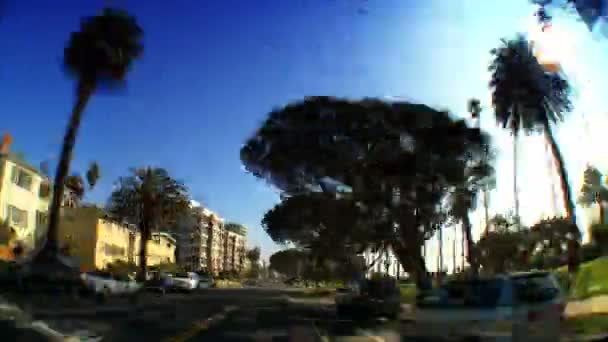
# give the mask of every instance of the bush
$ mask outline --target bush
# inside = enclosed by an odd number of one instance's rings
[[[581,256],[582,262],[586,262],[591,261],[598,258],[603,255],[602,254],[602,248],[597,244],[594,242],[587,244],[581,246]]]
[[[125,278],[134,273],[137,272],[138,268],[134,263],[130,263],[120,260],[118,260],[113,262],[106,265],[106,270],[117,276],[121,278]]]
[[[592,242],[598,246],[603,247],[604,251],[602,252],[606,253],[606,248],[608,248],[607,243],[608,245],[608,224],[601,224],[598,223],[591,225],[590,229],[591,233]]]

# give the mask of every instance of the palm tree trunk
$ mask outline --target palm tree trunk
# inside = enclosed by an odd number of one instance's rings
[[[485,224],[485,228],[484,235],[488,233],[489,229],[489,206],[488,185],[484,186],[483,195],[484,208]]]
[[[514,196],[515,216],[517,219],[517,224],[519,229],[519,207],[518,184],[517,176],[518,172],[518,131],[514,129],[513,136],[513,188]]]
[[[150,236],[150,230],[147,224],[141,222],[140,227],[141,236],[140,241],[139,265],[140,269],[139,280],[144,281],[146,280],[147,270],[147,262],[146,258],[147,252],[147,242]]]
[[[60,210],[65,184],[66,178],[69,172],[69,168],[75,143],[83,112],[90,98],[94,91],[94,87],[92,84],[84,83],[78,86],[77,100],[74,106],[67,130],[64,137],[59,163],[57,167],[53,190],[53,195],[50,208],[49,221],[47,235],[47,239],[44,250],[51,255],[55,254],[58,249],[58,230],[60,214]]]
[[[546,119],[543,124],[544,128],[545,137],[551,149],[560,181],[564,205],[566,211],[567,217],[571,222],[574,228],[578,229],[576,225],[576,219],[575,206],[572,200],[573,198],[569,184],[569,180],[563,157],[552,132],[549,122]],[[568,245],[569,252],[568,255],[569,260],[568,265],[568,269],[571,277],[573,277],[578,268],[578,241],[574,237]]]
[[[463,227],[467,250],[467,261],[470,266],[472,275],[475,277],[478,275],[478,270],[477,259],[475,255],[473,240],[472,235],[472,228],[468,213],[463,216],[462,221],[462,225]]]
[[[548,121],[544,122],[545,137],[551,149],[551,152],[553,156],[560,181],[564,205],[567,216],[573,224],[576,224],[576,216],[572,193],[569,186],[569,180],[562,154],[554,137]]]
[[[600,224],[604,224],[605,220],[605,211],[601,197],[597,199],[597,203],[599,210],[599,220]]]

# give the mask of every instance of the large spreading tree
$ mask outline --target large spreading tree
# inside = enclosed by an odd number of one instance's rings
[[[359,242],[372,243],[388,242],[406,270],[416,277],[419,286],[428,286],[428,276],[421,252],[422,243],[444,224],[448,213],[442,204],[448,193],[465,181],[465,170],[471,155],[478,155],[487,143],[487,136],[467,126],[464,121],[453,118],[446,112],[435,110],[425,105],[369,99],[353,101],[328,97],[311,97],[271,112],[266,120],[241,149],[241,158],[247,170],[257,177],[265,179],[282,191],[286,202],[297,196],[317,196],[321,193],[337,199],[349,200],[359,222],[342,226],[342,236]],[[305,226],[300,226],[304,234],[320,235]]]

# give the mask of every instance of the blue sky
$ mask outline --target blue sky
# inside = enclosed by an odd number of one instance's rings
[[[273,108],[310,95],[329,95],[349,97],[376,96],[399,96],[464,115],[467,99],[476,96],[487,106],[487,67],[490,49],[497,45],[501,37],[511,36],[520,29],[523,18],[531,12],[526,0],[426,0],[311,0],[123,1],[9,0],[4,19],[0,24],[0,94],[1,131],[8,131],[14,138],[13,150],[22,152],[32,164],[57,156],[63,132],[73,101],[73,81],[66,78],[61,69],[63,48],[70,32],[76,30],[81,16],[96,14],[106,4],[120,4],[137,17],[145,32],[143,59],[134,65],[126,93],[120,96],[101,93],[94,97],[87,109],[78,139],[72,171],[84,171],[91,160],[99,161],[103,176],[97,188],[88,195],[91,201],[105,202],[114,181],[131,167],[151,165],[164,167],[188,185],[196,199],[228,220],[240,222],[250,227],[250,245],[261,245],[265,257],[278,249],[258,225],[262,216],[279,198],[270,188],[242,170],[239,155],[240,146]],[[509,207],[509,156],[501,158],[499,175],[500,207]],[[493,127],[493,118],[483,119],[483,126]],[[499,142],[509,144],[507,135],[497,138]]]

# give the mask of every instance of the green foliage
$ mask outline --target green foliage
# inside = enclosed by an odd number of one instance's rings
[[[581,237],[578,228],[572,225],[570,221],[564,218],[552,218],[541,220],[529,229],[528,238],[528,245],[527,249],[534,254],[541,254],[545,263],[543,268],[554,268],[563,265],[567,263],[568,245],[573,241],[579,242]]]
[[[305,251],[297,249],[285,249],[277,252],[271,255],[269,260],[270,264],[270,268],[288,277],[294,277],[301,276],[306,266],[310,259],[309,253]]]
[[[570,90],[569,83],[558,74],[545,72],[535,56],[529,43],[522,34],[511,40],[502,40],[501,46],[491,51],[493,58],[490,68],[492,74],[490,84],[492,92],[492,101],[497,122],[504,127],[513,130],[524,130],[525,132],[542,131],[546,122],[559,122],[563,120],[563,115],[571,110],[572,106],[569,98]]]
[[[189,203],[190,198],[187,189],[183,183],[172,178],[165,169],[147,167],[133,170],[130,175],[119,179],[117,186],[111,195],[107,207],[108,211],[112,219],[133,224],[137,226],[142,235],[140,248],[145,253],[147,246],[146,242],[151,238],[151,232],[160,228],[172,226],[181,214],[189,212]],[[142,274],[145,273],[145,259],[140,254],[140,264],[142,268]]]
[[[126,262],[121,260],[118,260],[113,262],[106,265],[106,270],[117,276],[122,278],[126,278],[137,271],[137,266],[133,263]]]
[[[416,300],[417,289],[416,288],[413,284],[407,284],[403,285],[400,285],[400,289],[401,303],[404,304],[414,304]]]
[[[305,220],[290,219],[289,215],[269,213],[277,217],[264,220],[265,227],[277,242],[293,242],[297,245],[303,241],[320,249],[330,251],[343,247],[346,239],[347,245],[378,246],[389,244],[396,250],[405,268],[424,278],[426,272],[420,254],[420,245],[445,223],[447,214],[441,205],[450,191],[466,181],[464,169],[467,163],[483,153],[488,144],[488,137],[477,129],[470,129],[464,120],[455,119],[445,112],[437,111],[425,105],[397,102],[390,103],[375,99],[352,101],[327,97],[312,97],[271,112],[267,119],[241,149],[241,159],[247,170],[257,177],[268,181],[281,190],[285,202],[302,202],[289,210]],[[333,223],[323,212],[331,212],[330,208],[340,208],[336,215],[350,224]],[[287,222],[289,228],[272,222]]]
[[[124,75],[134,60],[140,56],[143,50],[142,42],[143,31],[139,26],[134,18],[122,10],[105,9],[101,15],[85,18],[81,23],[80,31],[72,33],[65,49],[64,58],[64,63],[68,72],[74,75],[83,82],[87,83],[91,82],[97,85],[101,83],[114,83],[122,80]]]
[[[101,175],[100,174],[100,170],[99,166],[97,162],[92,162],[89,167],[87,171],[86,176],[87,182],[91,190],[92,189],[93,189],[97,183]]]
[[[85,187],[83,178],[79,175],[79,174],[75,173],[65,178],[66,179],[65,184],[67,188],[71,190],[76,196],[77,198],[81,200],[84,196],[85,191]]]
[[[259,277],[260,273],[260,264],[259,266],[261,252],[259,247],[254,247],[254,248],[247,250],[245,256],[248,260],[250,264],[250,267],[248,277],[255,278]]]
[[[595,167],[588,164],[584,172],[584,180],[579,193],[578,203],[586,207],[596,204],[598,201],[603,202],[608,201],[608,188],[603,178],[603,174]]]
[[[608,253],[608,224],[598,224],[600,223],[591,225],[590,230],[594,245],[595,243],[601,249],[602,253]]]
[[[572,289],[572,296],[578,299],[582,299],[597,295],[608,294],[608,258],[602,257],[589,262],[582,264],[576,276],[574,287]]]
[[[161,263],[157,265],[150,266],[149,269],[155,271],[157,271],[165,273],[170,273],[172,274],[184,272],[187,270],[184,267],[178,264],[174,263],[168,263],[164,262],[166,263]]]
[[[526,252],[528,248],[527,234],[521,231],[517,231],[513,230],[514,222],[501,215],[497,215],[492,220],[494,230],[489,232],[478,241],[476,245],[479,255],[480,263],[483,268],[484,273],[500,273],[510,271],[525,269],[529,266]]]
[[[596,259],[602,256],[603,253],[602,248],[606,248],[604,247],[592,242],[581,246],[581,261],[584,262],[588,262]]]

